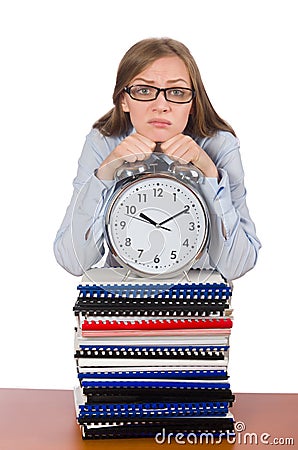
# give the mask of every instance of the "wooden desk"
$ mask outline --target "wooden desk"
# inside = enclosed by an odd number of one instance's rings
[[[232,445],[226,442],[219,444],[210,444],[178,443],[173,439],[169,443],[158,444],[152,439],[105,440],[89,441],[82,440],[79,428],[76,423],[72,391],[53,390],[0,389],[0,450],[103,450],[120,448],[124,450],[141,450],[167,448],[171,450],[190,448],[209,449],[213,448],[228,449],[255,449],[268,448],[261,440],[262,434],[269,433],[267,437],[263,435],[263,439],[270,444],[269,448],[287,448],[298,449],[298,394],[236,394],[236,401],[232,409],[236,421],[245,423],[246,429],[236,434],[236,443]],[[292,438],[292,442],[280,441],[279,445],[274,445],[273,438]],[[246,434],[247,444],[244,440],[246,433],[256,433],[252,438],[254,443],[250,444],[250,435]],[[255,444],[257,438],[259,445]]]

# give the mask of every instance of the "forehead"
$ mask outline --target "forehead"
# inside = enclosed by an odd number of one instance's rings
[[[170,84],[175,81],[176,82],[181,82],[181,84],[191,84],[190,76],[187,68],[185,64],[182,59],[177,56],[170,56],[166,57],[163,57],[156,60],[152,63],[145,69],[134,77],[133,81],[145,81],[149,83],[158,83],[163,85]]]

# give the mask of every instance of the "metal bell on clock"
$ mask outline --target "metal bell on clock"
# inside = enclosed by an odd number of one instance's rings
[[[182,181],[187,182],[198,183],[199,180],[202,176],[202,172],[196,167],[192,164],[190,163],[186,164],[182,164],[177,162],[173,162],[169,167],[169,172]]]
[[[124,162],[123,165],[120,166],[116,172],[116,179],[119,181],[129,178],[134,178],[142,174],[150,172],[149,166],[144,162],[142,161],[137,161],[133,163]]]

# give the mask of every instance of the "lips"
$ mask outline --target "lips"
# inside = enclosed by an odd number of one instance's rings
[[[148,123],[154,126],[159,128],[163,128],[167,127],[171,125],[171,122],[165,119],[154,118],[154,119],[149,120],[149,122]]]

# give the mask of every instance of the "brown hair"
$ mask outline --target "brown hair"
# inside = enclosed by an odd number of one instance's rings
[[[133,128],[130,118],[129,113],[123,112],[121,103],[124,87],[129,85],[131,80],[144,70],[157,59],[168,56],[178,56],[185,64],[188,70],[192,84],[192,86],[196,93],[193,103],[192,112],[189,117],[184,133],[193,136],[208,137],[213,135],[219,130],[228,131],[235,135],[234,131],[229,124],[219,117],[212,105],[205,90],[196,62],[187,47],[180,42],[169,38],[149,38],[141,41],[132,46],[126,53],[119,64],[113,98],[114,108],[94,123],[93,127],[99,129],[101,133],[107,136],[116,136],[127,135]]]

